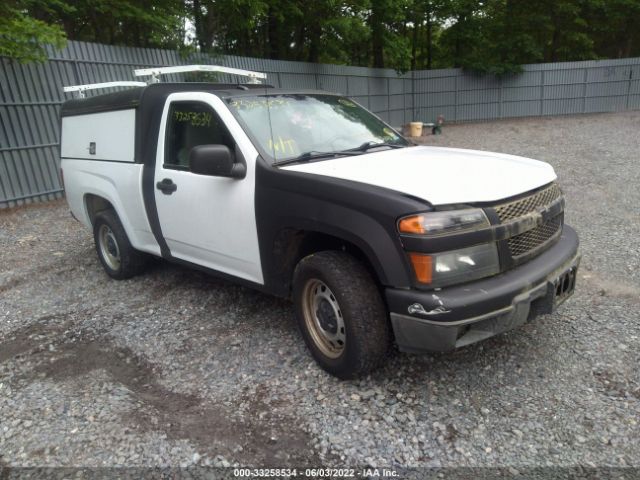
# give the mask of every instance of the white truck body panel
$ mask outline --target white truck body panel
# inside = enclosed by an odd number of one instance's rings
[[[156,205],[163,235],[174,257],[257,283],[263,284],[255,215],[255,162],[258,152],[223,102],[216,96],[201,92],[170,94],[164,108],[156,157],[156,182],[170,177],[179,187],[173,195],[168,196],[155,189]],[[134,248],[157,255],[161,254],[160,248],[152,232],[146,212],[141,185],[143,164],[134,163],[135,121],[135,109],[110,112],[63,117],[62,124],[61,166],[63,171],[68,201],[72,212],[82,223],[92,228],[85,199],[88,194],[99,196],[113,205]],[[216,111],[236,141],[247,163],[247,176],[241,181],[220,177],[206,176],[163,167],[166,118],[171,101],[199,101],[207,104]],[[90,142],[96,142],[96,154],[92,155],[89,151]]]
[[[72,214],[91,229],[91,221],[87,212],[86,195],[95,195],[103,198],[113,205],[129,237],[131,244],[137,249],[158,255],[160,248],[151,231],[143,202],[141,187],[142,165],[134,163],[135,125],[135,109],[128,109],[115,111],[62,117],[61,167],[64,173],[66,195]],[[95,154],[90,153],[90,145],[95,142]]]
[[[401,149],[391,149],[367,154],[283,167],[288,170],[328,176],[365,183],[398,191],[429,201],[432,205],[441,205],[474,202],[492,202],[520,194],[550,183],[557,178],[552,166],[544,162],[512,155],[481,151],[438,147],[414,147]]]
[[[135,109],[128,109],[115,111],[63,117],[61,137],[63,141],[61,145],[61,158],[68,158],[98,160],[105,160],[113,162],[134,162],[135,124]],[[95,143],[95,154],[90,154],[90,143]]]
[[[73,215],[88,227],[92,228],[85,200],[85,196],[90,194],[102,197],[113,205],[123,225],[133,248],[160,256],[160,248],[151,231],[147,217],[141,191],[142,164],[69,159],[63,157],[61,163],[64,174],[66,197]]]
[[[212,94],[199,92],[169,94],[163,111],[156,160],[155,183],[169,177],[178,187],[172,195],[166,195],[155,188],[155,199],[163,235],[174,257],[263,285],[263,273],[261,267],[255,210],[255,161],[259,153],[222,100]],[[247,164],[246,177],[240,181],[230,178],[201,175],[164,167],[164,159],[167,118],[170,104],[177,101],[195,101],[205,103],[214,109],[226,126],[241,150]]]

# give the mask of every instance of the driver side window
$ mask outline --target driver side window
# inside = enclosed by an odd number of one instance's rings
[[[191,101],[181,101],[171,103],[168,114],[165,147],[164,168],[183,170],[189,170],[189,153],[193,147],[200,145],[215,144],[226,145],[233,153],[236,147],[233,138],[215,111],[206,103]]]

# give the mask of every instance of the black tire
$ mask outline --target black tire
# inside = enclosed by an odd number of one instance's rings
[[[114,210],[105,210],[96,215],[93,226],[94,240],[98,257],[108,275],[114,279],[121,280],[130,278],[143,272],[148,262],[148,255],[145,254],[133,248],[117,215]],[[103,244],[106,250],[112,249],[110,252],[103,251]],[[104,239],[104,234],[109,238],[105,243]],[[119,262],[115,263],[114,258],[119,259]]]
[[[314,358],[323,369],[340,379],[350,379],[362,376],[380,366],[388,356],[392,338],[387,311],[379,290],[373,277],[363,264],[347,253],[336,251],[324,251],[308,256],[300,261],[294,273],[293,286],[293,296],[298,324],[304,339]],[[330,329],[329,335],[336,335],[344,327],[344,341],[342,346],[339,338],[326,341],[324,335]],[[323,309],[330,312],[326,331],[322,326],[321,313]],[[322,285],[328,286],[328,292],[322,290]],[[314,305],[319,305],[313,315]],[[321,303],[326,302],[330,308],[326,306]]]

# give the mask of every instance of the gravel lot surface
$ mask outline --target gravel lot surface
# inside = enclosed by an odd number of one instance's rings
[[[567,220],[581,236],[583,259],[576,294],[559,311],[509,333],[452,353],[417,356],[398,354],[383,369],[360,381],[341,382],[318,369],[303,345],[289,303],[161,261],[145,275],[121,283],[108,278],[96,258],[91,233],[70,217],[65,203],[57,202],[0,212],[0,466],[185,466],[189,465],[306,466],[505,466],[516,470],[532,466],[640,466],[640,161],[640,112],[519,120],[447,126],[441,136],[424,138],[428,144],[499,151],[541,159],[554,165],[567,198]]]

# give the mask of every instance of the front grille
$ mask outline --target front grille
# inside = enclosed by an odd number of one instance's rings
[[[554,183],[552,185],[530,196],[511,202],[493,207],[502,223],[528,214],[544,206],[548,205],[560,197],[562,193],[558,185]]]
[[[530,253],[537,249],[542,249],[543,246],[558,233],[561,231],[563,223],[563,215],[562,213],[537,227],[515,236],[511,237],[508,241],[509,248],[512,258],[516,261],[521,257]]]

